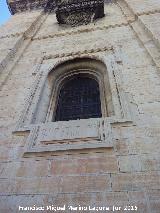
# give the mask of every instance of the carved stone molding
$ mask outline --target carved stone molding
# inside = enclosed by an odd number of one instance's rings
[[[55,34],[51,34],[44,36],[38,36],[31,39],[34,40],[38,40],[52,38],[63,36],[72,35],[74,35],[87,32],[91,32],[99,30],[103,30],[102,31],[107,29],[121,27],[130,25],[128,24],[134,22],[134,20],[133,20],[128,22],[126,21],[125,21],[120,24],[116,24],[106,25],[108,26],[104,25],[98,25],[96,26],[91,24],[87,26],[83,25],[84,26],[80,26],[76,28],[72,28],[72,30],[64,31],[63,30],[59,32],[53,33]],[[30,37],[26,37],[29,39],[30,39]]]
[[[98,18],[100,18],[104,17],[104,0],[81,0],[83,1],[75,0],[57,0],[56,3],[57,7],[56,12],[57,19],[60,24],[67,24],[72,26],[76,26],[80,25],[87,24]]]
[[[77,57],[80,56],[84,55],[93,54],[95,53],[108,51],[113,49],[113,47],[111,46],[105,46],[107,47],[99,48],[89,49],[87,50],[75,52],[66,53],[51,55],[44,56],[44,60],[46,60],[54,58],[62,58],[69,57],[73,58],[77,56]]]
[[[111,126],[108,121],[104,118],[95,118],[93,119],[87,119],[71,121],[66,121],[54,122],[36,125],[31,129],[27,142],[25,149],[25,154],[33,153],[33,152],[37,153],[42,152],[49,152],[70,150],[79,149],[86,149],[93,148],[108,147],[108,148],[113,146],[112,141],[112,133]]]

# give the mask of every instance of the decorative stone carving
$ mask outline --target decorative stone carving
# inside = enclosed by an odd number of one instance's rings
[[[83,24],[87,24],[98,18],[102,18],[104,15],[104,0],[81,0],[83,1],[75,0],[57,0],[56,5],[57,6],[56,13],[57,19],[60,24],[67,24],[73,26],[81,25]]]
[[[49,9],[50,11],[55,9],[55,0],[28,0],[30,1],[22,0],[7,0],[7,3],[10,10],[12,14],[19,13],[17,12],[22,12],[28,10],[43,9],[48,11]]]
[[[65,24],[73,26],[76,26],[89,23],[96,19],[101,18],[104,16],[104,0],[81,0],[83,1],[75,0],[31,0],[27,2],[23,0],[8,0],[7,3],[10,10],[12,14],[25,11],[27,10],[31,10],[42,9],[42,10],[51,12],[55,11],[55,7],[56,9],[56,15],[57,19],[60,24]]]
[[[88,17],[87,14],[88,12],[90,15],[91,16],[87,19],[88,21],[91,17],[94,18],[94,19],[99,18],[104,16],[104,11],[103,7],[104,3],[104,0],[81,0],[83,1],[75,0],[28,0],[30,1],[22,0],[7,0],[7,3],[11,13],[14,14],[20,12],[22,12],[28,10],[32,10],[41,9],[45,11],[54,11],[57,5],[57,17],[58,17],[60,21],[61,19],[64,20],[70,15],[72,15],[72,18],[75,12],[78,14],[77,12],[83,12],[83,14],[85,10],[85,15]],[[83,17],[84,15],[84,14],[82,15]]]
[[[97,119],[85,119],[83,120],[78,120],[67,122],[68,121],[63,121],[48,123],[47,125],[45,124],[40,127],[40,133],[38,136],[38,140],[46,144],[49,143],[54,143],[58,141],[59,142],[64,141],[62,140],[68,141],[72,141],[83,140],[87,141],[92,139],[95,140],[100,140],[101,137],[100,137],[98,129],[99,120]]]
[[[48,123],[35,125],[31,130],[30,134],[28,138],[26,146],[25,153],[51,151],[51,152],[63,150],[82,149],[86,148],[109,147],[113,147],[112,140],[112,131],[111,127],[110,122],[107,118],[92,118],[90,119],[86,119],[70,121],[50,122]]]

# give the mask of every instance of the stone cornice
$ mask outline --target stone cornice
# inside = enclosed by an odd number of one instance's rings
[[[55,5],[55,0],[6,0],[10,11],[12,15],[13,14],[20,12],[23,12],[27,10],[36,10],[38,9],[51,10],[53,9],[54,11]]]
[[[33,10],[42,9],[46,11],[47,10],[51,11],[55,9],[57,0],[6,0],[7,3],[10,11],[12,15],[13,14],[20,12],[23,12],[29,10]],[[113,1],[115,0],[104,0],[104,2],[108,3]]]

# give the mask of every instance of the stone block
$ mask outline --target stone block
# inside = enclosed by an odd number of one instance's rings
[[[142,0],[138,1],[140,0],[133,0],[135,1],[129,0],[125,0],[134,13],[138,15],[145,14],[143,13],[148,13],[160,10],[159,1],[160,0],[152,0],[148,1]]]
[[[1,179],[0,184],[2,184],[1,190],[1,194],[32,194],[60,193],[64,193],[91,192],[100,192],[107,191],[111,190],[110,180],[110,176],[108,175],[98,175],[94,176],[90,175],[85,175],[87,176],[74,176],[52,177],[28,178],[24,178],[20,177],[12,179]]]
[[[1,146],[0,151],[0,159],[2,162],[5,161],[10,161],[21,158],[23,156],[23,152],[24,148],[19,146],[10,147],[8,146],[9,147],[5,146]]]
[[[19,206],[22,207],[33,207],[34,205],[38,206],[49,205],[49,202],[47,200],[47,196],[43,195],[26,195],[22,194],[20,195],[11,195],[1,196],[0,203],[0,212],[5,213],[14,212],[12,213],[20,212],[19,210]]]
[[[160,13],[156,13],[148,15],[143,15],[139,17],[139,21],[144,25],[144,27],[149,34],[158,46],[160,47],[160,28],[159,24],[160,20]]]
[[[134,201],[135,202],[142,200],[142,201],[146,201],[147,197],[146,199],[146,195],[145,192],[141,191],[128,191],[129,201],[132,202]]]
[[[143,114],[147,114],[153,116],[159,116],[160,112],[160,103],[156,101],[152,101],[154,102],[146,103],[139,105],[138,109],[139,107],[139,112]]]
[[[51,161],[51,175],[66,175],[77,174],[96,173],[113,173],[118,171],[117,161],[115,157],[113,156],[108,156],[104,157],[92,157],[79,159],[75,159],[59,160],[55,160]]]
[[[6,195],[11,194],[15,192],[15,180],[11,179],[13,180],[9,179],[0,179],[0,195]]]
[[[123,155],[128,154],[128,143],[127,139],[118,139],[114,141],[115,151],[116,151],[118,155]]]
[[[142,212],[146,213],[145,212],[149,213],[150,211],[150,210],[147,197],[145,192],[141,191],[129,191],[128,193],[129,203],[130,205],[137,206],[138,209],[137,212]]]
[[[65,193],[70,192],[96,192],[107,191],[111,190],[110,179],[110,175],[87,175],[83,176],[71,176],[65,177],[65,175],[62,179],[61,186],[61,190]]]
[[[160,208],[160,191],[158,190],[150,190],[146,192],[147,194],[148,199],[150,207],[151,212],[156,213],[158,213]]]
[[[160,160],[159,155],[153,154],[145,154],[147,155],[143,155],[141,156],[142,168],[143,171],[160,171]]]
[[[15,180],[14,193],[19,194],[43,194],[49,193],[49,194],[54,192],[55,193],[61,192],[61,183],[60,185],[61,178],[49,178],[51,177],[38,178],[34,177],[36,178],[16,178]],[[11,192],[10,192],[11,194],[13,193]]]
[[[120,205],[120,206],[122,205],[123,206],[128,204],[128,196],[126,192],[106,192],[104,195],[104,201],[105,201],[107,205],[111,206],[116,205]]]
[[[97,197],[103,194],[104,193],[74,193],[76,194],[71,194],[70,197],[70,204],[74,205],[78,205],[76,206],[81,205],[92,205],[92,204],[96,199]]]
[[[136,155],[128,155],[126,156],[119,156],[118,158],[119,164],[119,168],[120,172],[131,172],[142,171],[141,159],[140,156]]]
[[[40,11],[32,11],[34,12],[23,13],[19,13],[13,16],[6,24],[1,27],[0,32],[0,39],[2,36],[2,38],[6,37],[15,36],[15,37],[21,35],[19,34],[23,34],[26,30],[28,30],[32,24],[40,14]],[[26,17],[27,15],[27,19]]]
[[[115,191],[134,191],[148,189],[158,189],[160,185],[160,176],[159,172],[141,172],[139,173],[128,173],[115,174],[111,175],[112,179],[112,189]]]
[[[140,155],[135,155],[119,156],[118,158],[119,164],[119,168],[121,172],[125,172],[148,171],[160,171],[160,160],[158,155],[148,154],[142,154]]]
[[[160,191],[158,190],[149,190],[151,191],[147,191],[147,195],[149,202],[151,212],[156,213],[158,213],[160,208]]]
[[[27,161],[27,160],[23,162],[20,162],[20,165],[16,173],[16,176],[19,177],[44,177],[48,175],[49,165],[49,161],[45,160],[47,161],[42,160],[36,161]]]
[[[149,155],[149,153],[154,154],[152,153],[156,154],[159,154],[159,147],[158,149],[159,145],[159,139],[158,139],[155,137],[151,137],[149,138],[145,136],[146,137],[139,137],[130,139],[128,145],[129,153],[132,154],[144,154],[148,153]]]

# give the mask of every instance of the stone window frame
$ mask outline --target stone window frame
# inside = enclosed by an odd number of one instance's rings
[[[22,113],[17,126],[13,133],[17,135],[26,135],[27,132],[29,135],[27,133],[27,140],[24,154],[53,152],[72,150],[77,149],[96,148],[113,147],[112,138],[112,124],[122,124],[129,125],[133,123],[131,117],[131,115],[128,103],[128,99],[126,95],[119,85],[121,84],[120,79],[118,67],[119,63],[119,58],[117,64],[115,56],[106,58],[103,54],[101,57],[95,54],[91,56],[86,55],[79,57],[66,57],[59,60],[49,57],[44,57],[39,60],[40,63],[33,72],[36,77],[35,83],[34,83],[28,98],[27,99],[25,107]],[[52,89],[52,98],[50,100],[47,112],[45,112],[45,120],[42,122],[38,120],[33,122],[36,115],[34,112],[39,104],[40,97],[44,96],[43,91],[45,87],[45,82],[48,81],[50,82],[50,87],[52,87],[53,80],[51,80],[51,76],[55,78],[60,83],[64,74],[61,68],[61,76],[58,72],[58,76],[54,75],[56,74],[55,70],[60,67],[68,61],[78,59],[84,60],[85,58],[90,59],[96,60],[105,65],[104,73],[104,77],[103,82],[108,82],[106,81],[108,78],[112,100],[113,107],[114,111],[111,112],[110,117],[106,117],[106,112],[102,114],[102,118],[94,119],[86,119],[89,126],[93,124],[93,126],[98,125],[99,130],[99,135],[96,142],[92,144],[85,139],[81,141],[86,143],[74,144],[68,144],[68,142],[62,146],[49,142],[41,144],[39,140],[39,135],[43,137],[43,132],[48,131],[53,132],[53,128],[57,129],[56,125],[59,122],[51,122],[53,110],[52,106],[54,93],[57,95],[53,88]],[[46,60],[50,59],[54,61],[47,66],[46,65]],[[66,121],[70,123],[67,124],[72,123],[72,121]],[[78,140],[80,143],[81,138]],[[74,69],[74,71],[78,69]],[[105,86],[108,84],[104,84]],[[100,99],[103,100],[103,98]]]

